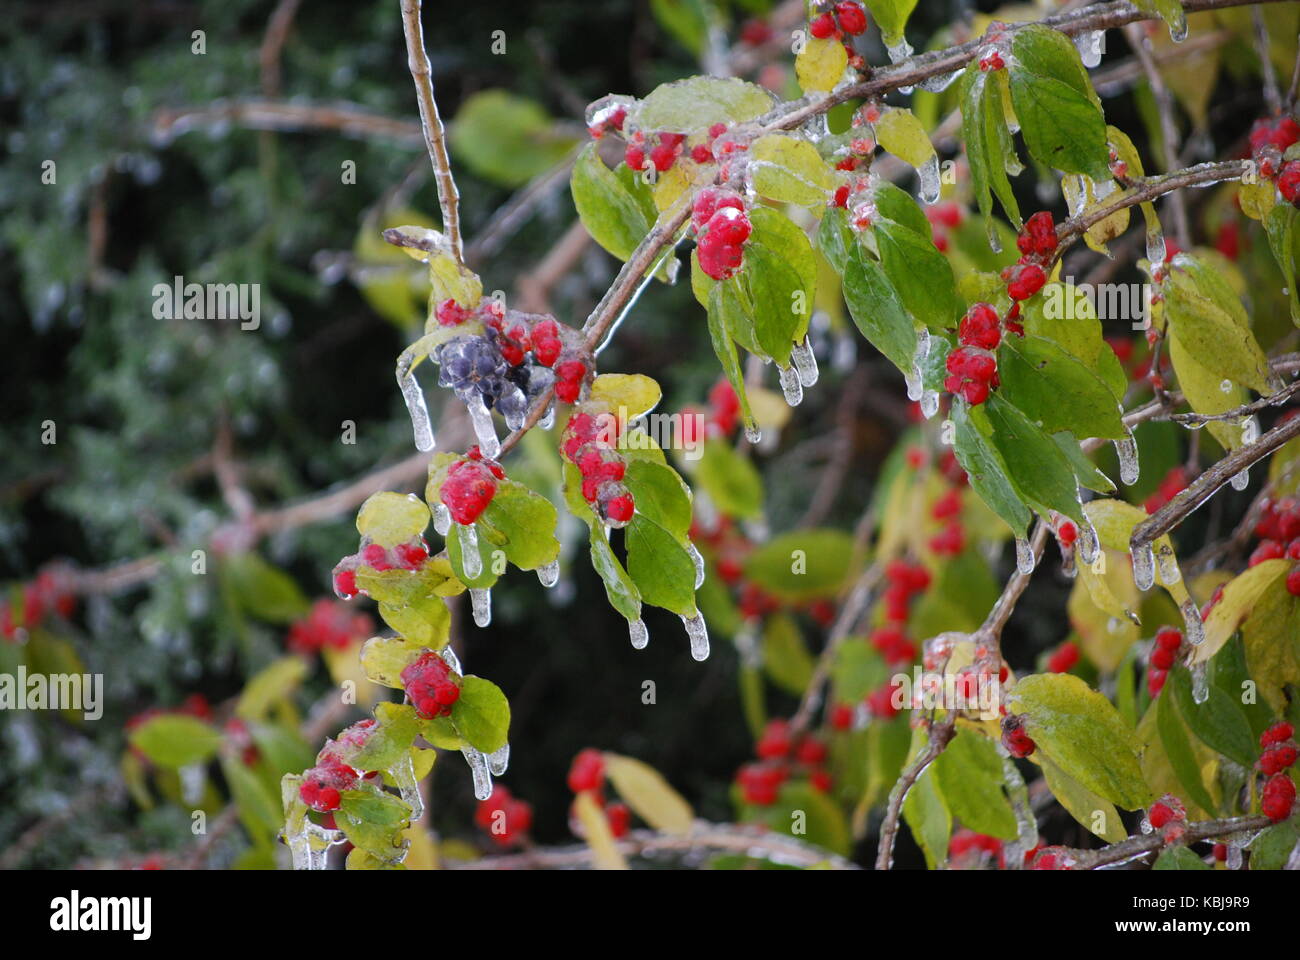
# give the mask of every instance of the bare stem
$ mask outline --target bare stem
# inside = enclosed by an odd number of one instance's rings
[[[1072,850],[1068,852],[1075,862],[1074,869],[1094,869],[1101,866],[1126,861],[1145,853],[1157,851],[1165,845],[1164,836],[1158,831],[1152,834],[1138,835],[1096,850]],[[1187,825],[1182,842],[1189,845],[1195,842],[1238,833],[1262,829],[1270,825],[1268,818],[1261,815],[1253,815],[1192,823]]]
[[[422,27],[420,19],[421,0],[401,0],[401,6],[409,69],[415,84],[424,139],[435,174],[443,224],[443,231],[447,237],[451,254],[458,264],[464,264],[459,217],[459,194],[452,174],[446,146],[444,129],[435,99],[431,77],[431,66],[424,44]]]
[[[900,822],[903,804],[909,791],[930,764],[944,750],[955,734],[955,714],[950,713],[944,721],[932,725],[928,743],[924,751],[903,771],[891,792],[881,830],[877,858],[875,866],[877,870],[889,870],[892,866],[894,842]]]

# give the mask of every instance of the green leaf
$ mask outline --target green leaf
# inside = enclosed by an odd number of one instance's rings
[[[1288,701],[1284,687],[1300,688],[1300,601],[1287,591],[1283,577],[1271,582],[1242,626],[1242,635],[1250,676],[1257,681],[1262,698],[1279,713],[1285,711]]]
[[[978,420],[972,416],[974,411],[963,401],[954,401],[951,416],[954,422],[954,452],[959,463],[968,475],[971,486],[981,498],[1010,528],[1015,536],[1024,538],[1032,515],[1009,478],[1007,465],[989,437],[986,419],[980,416]]]
[[[642,102],[636,120],[639,130],[684,133],[688,134],[703,131],[717,123],[731,125],[756,119],[771,110],[775,104],[774,96],[762,87],[736,78],[723,78],[708,76],[698,76],[658,86]]]
[[[1073,43],[1060,32],[1032,23],[1016,32],[1012,40],[1012,57],[1008,64],[1011,98],[1029,153],[1041,163],[1068,172],[1084,174],[1098,181],[1110,180],[1106,125],[1101,108]]]
[[[1249,867],[1251,871],[1284,869],[1292,851],[1300,839],[1300,824],[1293,818],[1268,827],[1255,836],[1249,845],[1250,856]]]
[[[507,560],[522,570],[534,570],[555,560],[559,552],[559,543],[555,535],[558,512],[549,500],[513,480],[498,481],[496,492],[479,522],[485,521],[505,538],[500,541],[493,540],[491,545],[504,551]]]
[[[579,155],[572,172],[570,187],[578,215],[594,240],[605,250],[625,262],[654,225],[653,204],[649,209],[637,193],[645,189],[639,181],[623,180],[606,167],[593,143],[586,146]]]
[[[1102,839],[1112,843],[1124,840],[1127,836],[1121,816],[1111,802],[1098,796],[1063,771],[1046,755],[1039,758],[1049,790],[1065,810],[1081,825]]]
[[[905,375],[910,376],[913,370],[918,339],[915,324],[903,308],[898,295],[879,264],[867,256],[859,245],[855,244],[848,252],[843,271],[843,294],[853,321],[864,336]]]
[[[1095,466],[1081,448],[1078,438],[1068,432],[1061,432],[1052,434],[1052,438],[1070,463],[1080,486],[1103,494],[1114,492],[1116,488],[1115,484]]]
[[[795,58],[795,72],[800,87],[805,93],[816,92],[829,92],[843,79],[848,60],[847,52],[839,41],[833,38],[821,39],[810,36]]]
[[[952,817],[936,784],[936,775],[932,765],[922,773],[906,796],[903,805],[903,816],[917,843],[921,848],[930,869],[935,869],[946,860],[952,827]],[[909,760],[917,756],[925,747],[927,736],[920,727],[913,731]]]
[[[1128,377],[1110,345],[1104,340],[1096,309],[1090,298],[1072,283],[1051,282],[1043,288],[1042,295],[1025,302],[1023,314],[1026,335],[1047,339],[1075,358],[1107,385],[1116,400],[1122,399],[1128,388]],[[1113,316],[1118,310],[1108,311]]]
[[[215,754],[221,742],[221,734],[210,725],[194,717],[182,714],[165,714],[146,721],[131,732],[129,737],[130,743],[144,753],[152,762],[161,767],[175,769],[204,762]]]
[[[972,412],[972,419],[978,424],[982,415],[988,426],[986,435],[998,452],[1021,499],[1046,518],[1054,511],[1082,523],[1083,509],[1078,497],[1076,480],[1072,468],[1054,441],[1019,410],[994,392],[988,401]]]
[[[628,464],[623,482],[634,497],[637,512],[664,529],[683,544],[687,541],[692,517],[691,493],[674,469],[666,465],[644,460],[635,460]]]
[[[362,666],[368,678],[374,683],[396,689],[403,689],[401,678],[402,671],[425,651],[424,645],[401,638],[374,637],[364,642],[360,654]]]
[[[276,702],[286,700],[297,688],[308,672],[308,664],[303,658],[296,656],[286,656],[275,661],[251,677],[243,689],[236,707],[236,714],[246,720],[262,720]]]
[[[802,695],[811,680],[814,668],[814,661],[805,644],[799,627],[791,617],[782,613],[768,617],[764,626],[762,642],[763,664],[769,677],[775,685],[795,695]]]
[[[1245,389],[1234,384],[1225,392],[1222,388],[1222,377],[1215,374],[1187,350],[1179,338],[1169,337],[1168,342],[1170,359],[1177,377],[1178,385],[1192,410],[1197,413],[1211,416],[1221,414],[1246,404],[1249,398]],[[1230,421],[1212,421],[1205,427],[1215,439],[1229,451],[1241,445],[1243,426]]]
[[[386,863],[400,863],[409,842],[401,836],[409,822],[411,808],[399,798],[376,788],[342,791],[341,807],[335,814],[335,823],[356,848]]]
[[[755,342],[761,354],[772,359],[781,367],[788,366],[792,346],[806,331],[812,303],[810,293],[785,256],[761,244],[752,242],[746,247],[744,268],[735,280],[743,281],[746,295],[741,301],[751,319]],[[803,314],[796,311],[801,305]]]
[[[240,608],[252,617],[271,623],[289,623],[303,616],[308,612],[310,605],[306,597],[288,574],[269,564],[255,553],[247,552],[226,556],[221,565],[221,570]]]
[[[1179,665],[1169,675],[1165,690],[1172,690],[1181,715],[1190,730],[1206,745],[1241,766],[1251,768],[1258,757],[1259,747],[1249,722],[1238,701],[1217,686],[1207,686],[1207,699],[1202,703],[1195,703],[1190,674],[1186,667]]]
[[[414,740],[420,732],[420,719],[411,705],[382,702],[375,709],[376,724],[370,731],[363,746],[347,757],[348,764],[356,769],[364,771],[387,771],[409,756]]]
[[[763,820],[773,832],[788,836],[846,857],[850,853],[851,840],[848,828],[840,808],[829,796],[817,790],[804,781],[787,781],[780,789],[777,803],[763,810]],[[796,826],[803,827],[803,832],[795,833]]]
[[[761,517],[763,509],[763,484],[757,469],[750,458],[740,455],[725,439],[713,438],[705,442],[694,477],[696,483],[722,513],[733,518],[750,519]]]
[[[937,332],[951,326],[961,310],[950,263],[934,245],[929,233],[922,235],[901,224],[880,220],[873,227],[873,234],[880,256],[880,261],[886,277],[897,292],[899,300],[918,326],[925,326]]]
[[[1032,336],[1019,337],[1014,335],[1004,337],[998,352],[998,372],[1001,378],[1001,395],[1047,433],[1069,431],[1082,438],[1123,439],[1129,432],[1122,419],[1122,412],[1111,390],[1080,362],[1050,341]]]
[[[915,168],[920,168],[937,155],[923,124],[909,109],[887,107],[874,125],[878,143],[885,150]]]
[[[905,27],[908,19],[917,5],[917,0],[865,0],[874,20],[880,29],[885,43],[894,45],[903,40]]]
[[[1300,326],[1300,291],[1297,291],[1297,276],[1294,237],[1294,228],[1297,212],[1295,207],[1289,204],[1278,204],[1272,208],[1265,218],[1264,223],[1272,252],[1282,272],[1289,298],[1293,322]]]
[[[1003,773],[1002,762],[992,741],[973,731],[961,731],[934,761],[935,782],[948,812],[966,827],[979,833],[1010,840],[1016,838],[1018,830],[1015,815],[1003,790]]]
[[[830,169],[813,144],[807,140],[786,134],[773,133],[760,137],[750,147],[750,171],[755,191],[761,196],[774,201],[819,209],[826,205],[829,193],[834,189],[835,181]]]
[[[522,185],[561,161],[579,141],[563,132],[539,104],[502,89],[492,89],[473,94],[466,99],[450,125],[449,142],[456,157],[478,175],[503,186],[514,187]]]
[[[708,295],[707,312],[707,323],[712,347],[721,364],[724,374],[736,393],[740,403],[742,420],[747,431],[757,430],[757,425],[748,401],[743,373],[736,348],[734,327],[743,321],[743,310],[733,284],[721,283],[713,286]],[[700,274],[697,255],[693,252],[693,277]]]
[[[1015,712],[1027,715],[1027,731],[1043,752],[1082,786],[1125,809],[1136,810],[1147,806],[1151,793],[1143,778],[1139,760],[1139,747],[1134,732],[1105,697],[1091,688],[1080,678],[1070,674],[1036,674],[1019,679],[1009,695]]]
[[[1166,317],[1173,336],[1187,352],[1214,374],[1262,392],[1269,390],[1268,362],[1250,329],[1249,320],[1239,298],[1207,268],[1199,264],[1189,254],[1179,254],[1174,260],[1163,287],[1166,298]]]
[[[428,506],[414,494],[402,494],[386,491],[372,494],[362,505],[357,515],[356,526],[359,533],[386,549],[391,549],[399,544],[407,542],[422,534],[428,525],[430,514]]]
[[[485,679],[472,675],[463,677],[460,695],[452,708],[451,718],[459,734],[472,746],[484,753],[493,753],[507,743],[510,719],[510,708],[506,697],[499,687]]]
[[[265,783],[236,756],[223,757],[222,765],[223,775],[239,810],[240,818],[252,837],[268,840],[276,835],[283,825],[284,819],[280,804]]]
[[[1207,870],[1211,869],[1197,854],[1185,846],[1177,845],[1165,849],[1161,852],[1152,868],[1154,870]]]
[[[837,595],[850,575],[854,551],[853,538],[849,533],[835,529],[811,528],[792,531],[776,537],[750,552],[744,560],[745,577],[778,598],[791,603]]]
[[[679,538],[672,532],[638,512],[624,530],[624,540],[627,551],[627,570],[643,601],[686,617],[694,616],[697,611],[694,596],[695,566],[690,554]]]
[[[1217,806],[1213,801],[1202,780],[1201,769],[1193,752],[1175,696],[1164,695],[1156,699],[1157,727],[1161,742],[1173,770],[1185,790],[1189,799],[1203,810],[1213,812]]]
[[[838,207],[830,207],[825,212],[818,229],[816,241],[819,250],[837,273],[843,275],[850,257],[860,247],[856,236],[849,224],[847,211]]]

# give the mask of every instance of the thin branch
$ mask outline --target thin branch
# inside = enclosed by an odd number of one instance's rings
[[[1216,421],[1230,421],[1239,420],[1269,408],[1282,405],[1300,390],[1300,380],[1297,380],[1275,393],[1261,398],[1223,413],[1210,415],[1193,413],[1183,414],[1173,414],[1166,418],[1176,423],[1193,425],[1204,424]]]
[[[1277,80],[1269,50],[1269,41],[1267,29],[1262,10],[1256,6],[1251,9],[1254,31],[1254,40],[1257,54],[1260,59],[1265,98],[1270,114],[1277,115],[1282,111],[1282,102]]]
[[[451,171],[443,126],[434,95],[431,77],[431,65],[425,48],[420,18],[421,0],[400,0],[409,69],[415,84],[424,138],[434,171],[442,216],[443,231],[448,239],[451,255],[458,264],[464,264],[459,217],[459,194]]]
[[[1178,150],[1179,134],[1174,115],[1174,100],[1171,92],[1165,83],[1151,55],[1150,43],[1143,29],[1135,23],[1125,27],[1124,32],[1145,74],[1156,104],[1161,130],[1164,173],[1172,172],[1178,168]],[[1190,228],[1185,201],[1181,192],[1171,192],[1167,203],[1173,214],[1174,233],[1180,245],[1184,248],[1190,247]]]
[[[937,756],[943,751],[955,735],[956,714],[950,711],[943,722],[931,725],[929,740],[925,749],[901,774],[890,794],[884,820],[882,824],[875,868],[879,870],[890,870],[893,862],[893,847],[907,793]]]
[[[281,94],[281,53],[302,0],[280,0],[269,21],[259,53],[262,93],[269,98],[276,98]]]
[[[406,120],[379,115],[355,104],[306,104],[254,98],[219,101],[206,106],[163,109],[153,113],[151,136],[155,143],[165,143],[194,129],[217,128],[233,124],[252,130],[277,131],[327,130],[362,139],[386,140],[413,146],[423,142],[421,126]]]
[[[1158,831],[1153,833],[1134,836],[1114,844],[1094,850],[1073,849],[1066,852],[1075,862],[1072,869],[1090,869],[1130,860],[1145,853],[1154,852],[1165,846],[1165,837]],[[1272,823],[1267,817],[1260,815],[1240,817],[1198,822],[1188,824],[1181,841],[1185,845],[1214,838],[1263,829]]]

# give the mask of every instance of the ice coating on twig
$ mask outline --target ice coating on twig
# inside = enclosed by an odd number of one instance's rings
[[[1146,234],[1146,257],[1153,267],[1163,263],[1167,254],[1167,249],[1163,233],[1159,231],[1151,231]]]

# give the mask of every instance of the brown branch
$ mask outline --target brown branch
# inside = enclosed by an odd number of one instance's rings
[[[1261,63],[1261,72],[1263,80],[1265,101],[1271,114],[1276,115],[1282,112],[1282,101],[1270,53],[1267,27],[1261,9],[1257,5],[1251,9],[1254,40],[1256,51]]]
[[[1146,853],[1157,851],[1165,846],[1165,837],[1158,831],[1151,834],[1138,835],[1096,850],[1071,849],[1065,853],[1076,862],[1071,869],[1093,869],[1110,864],[1124,862]],[[1271,822],[1267,817],[1260,815],[1240,817],[1198,822],[1188,824],[1181,842],[1186,845],[1200,841],[1243,832],[1259,830],[1269,826]]]
[[[434,171],[442,216],[443,231],[448,239],[451,255],[458,264],[464,264],[459,218],[459,194],[451,171],[443,126],[435,98],[431,78],[431,65],[425,48],[420,18],[421,0],[401,0],[403,28],[408,56],[408,66],[415,85],[424,139]]]
[[[937,756],[943,751],[955,735],[956,715],[950,711],[942,722],[931,725],[929,740],[925,749],[902,773],[891,792],[882,824],[875,868],[880,871],[892,869],[894,843],[907,793]]]
[[[280,0],[270,18],[259,52],[260,78],[263,95],[269,98],[279,97],[281,86],[281,54],[294,20],[302,0]]]
[[[344,103],[332,105],[291,103],[254,98],[219,101],[208,106],[161,109],[153,114],[152,136],[155,142],[165,142],[196,129],[221,127],[233,124],[252,130],[292,132],[306,130],[326,130],[357,138],[385,140],[413,146],[424,142],[420,126],[405,120],[375,114],[358,105]]]
[[[1174,101],[1171,91],[1165,83],[1151,55],[1150,43],[1143,29],[1135,23],[1125,27],[1124,32],[1145,74],[1156,104],[1160,124],[1163,153],[1163,172],[1168,173],[1178,169],[1178,145],[1179,135],[1174,114]],[[1190,227],[1183,195],[1176,191],[1170,193],[1167,203],[1173,214],[1175,236],[1183,248],[1190,248]]]
[[[1224,421],[1239,420],[1272,407],[1280,406],[1300,390],[1300,380],[1293,382],[1277,392],[1220,414],[1171,414],[1167,419],[1182,424],[1204,424],[1216,421]]]

